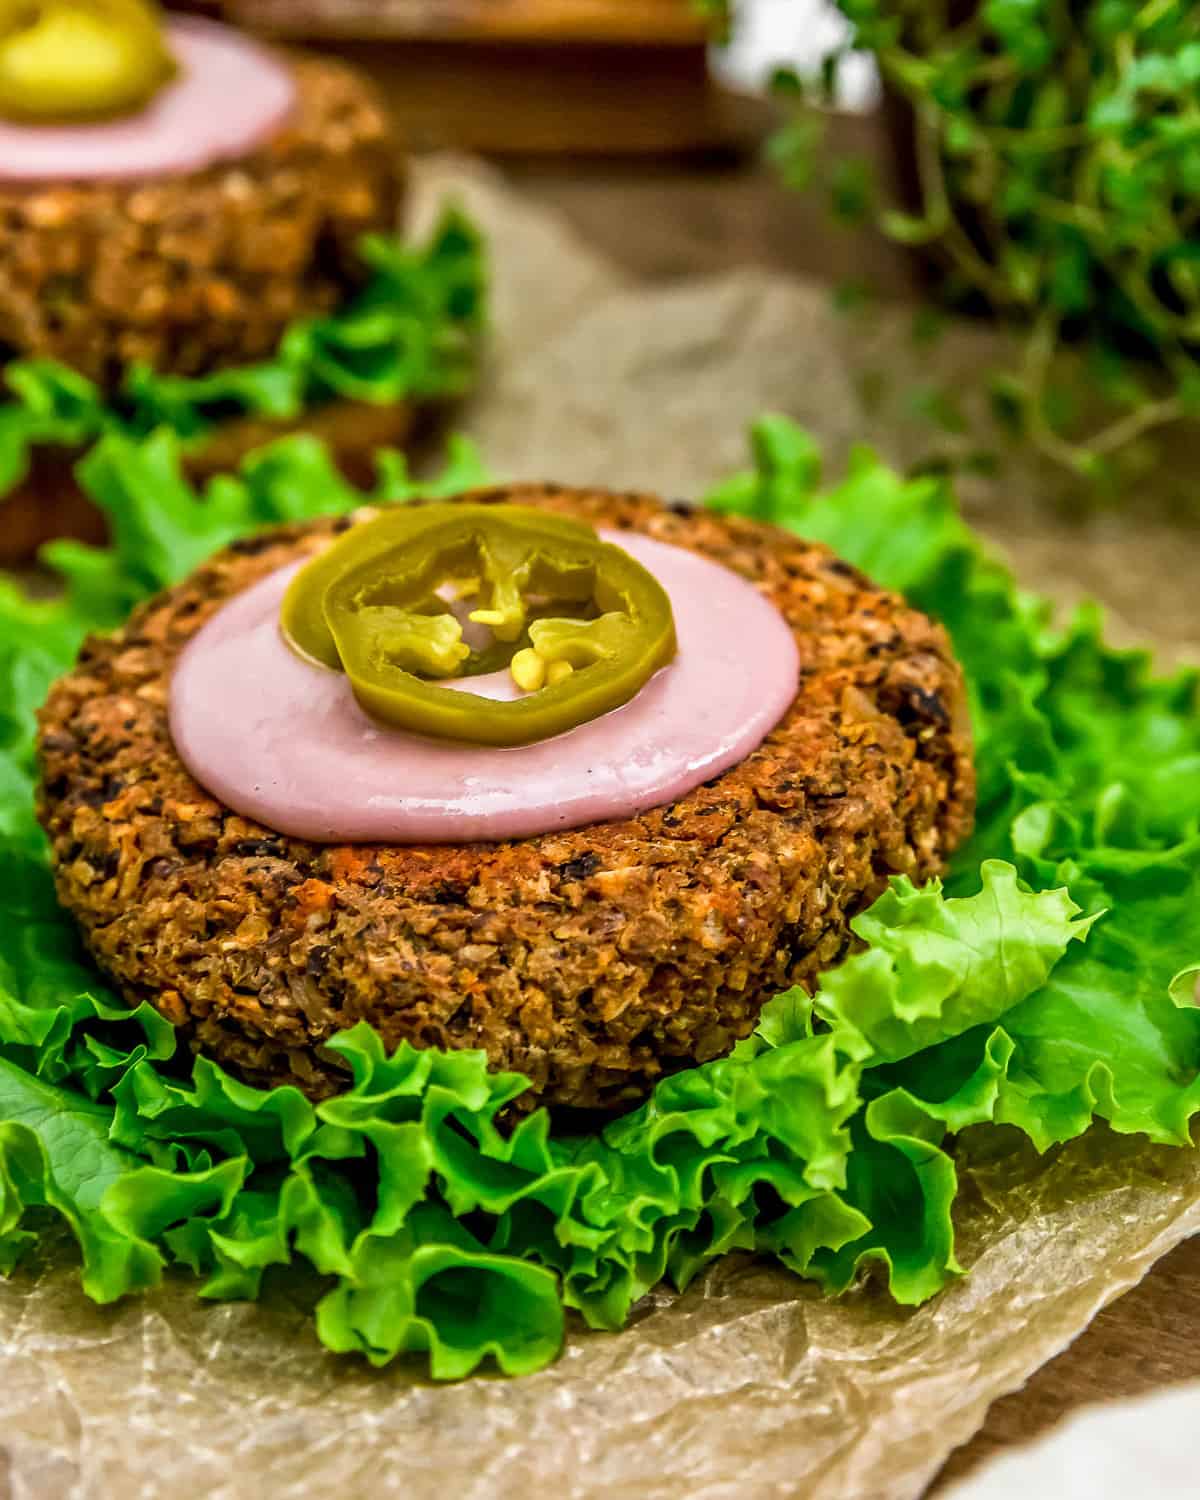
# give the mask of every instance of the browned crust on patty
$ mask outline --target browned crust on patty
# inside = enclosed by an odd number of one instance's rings
[[[262,358],[273,352],[291,320],[327,311],[341,301],[363,276],[354,248],[364,231],[395,228],[402,189],[402,167],[381,105],[371,84],[339,63],[296,57],[297,102],[290,119],[269,141],[244,156],[195,172],[140,181],[0,184],[0,359],[34,355],[58,359],[112,389],[128,365],[142,361],[158,370],[187,375]]]
[[[147,999],[185,1032],[191,1044],[255,1083],[294,1081],[315,1097],[342,1087],[346,1075],[321,1045],[337,1030],[367,1019],[388,1043],[485,1048],[493,1065],[529,1075],[533,1102],[611,1108],[642,1096],[662,1072],[720,1055],[751,1030],[764,1000],[793,982],[808,985],[850,945],[849,919],[878,895],[891,874],[930,878],[970,829],[974,783],[962,679],[941,629],[825,550],[774,529],[631,495],[516,485],[471,497],[544,506],[690,548],[748,577],[780,608],[795,632],[803,663],[795,703],[763,745],[733,770],[671,804],[636,817],[510,843],[457,846],[322,846],[282,837],[229,811],[198,788],[175,755],[165,718],[169,671],[181,647],[227,598],[319,544],[344,521],[285,528],[233,545],[176,588],[142,605],[119,634],[87,641],[75,671],[56,684],[40,717],[41,818],[50,838],[60,898],[76,917],[90,950],[131,1003]]]

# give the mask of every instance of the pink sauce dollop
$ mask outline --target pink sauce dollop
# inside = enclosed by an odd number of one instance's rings
[[[72,125],[19,124],[0,120],[0,181],[50,182],[139,178],[191,172],[248,153],[282,127],[295,102],[295,82],[289,69],[267,49],[230,28],[195,18],[176,18],[167,24],[168,45],[180,71],[140,112],[117,119]]]
[[[198,633],[179,658],[170,686],[170,727],[177,752],[195,779],[228,807],[281,833],[318,842],[453,843],[521,838],[629,816],[676,799],[744,759],[782,718],[797,692],[799,657],[792,631],[774,606],[738,574],[686,550],[631,533],[600,532],[629,552],[658,578],[672,598],[679,654],[621,708],[550,740],[504,750],[437,740],[381,726],[359,709],[346,676],[300,659],[285,643],[278,624],[282,597],[299,564],[278,571],[226,604]],[[500,699],[519,694],[508,672],[446,684]]]

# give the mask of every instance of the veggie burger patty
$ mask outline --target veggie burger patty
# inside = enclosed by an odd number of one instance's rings
[[[321,59],[290,59],[296,92],[294,112],[281,130],[241,157],[177,175],[127,180],[0,184],[0,358],[35,356],[59,360],[109,388],[118,384],[127,366],[141,361],[158,370],[190,376],[268,356],[291,321],[329,310],[342,300],[364,276],[354,249],[363,232],[396,228],[404,171],[374,87],[347,68]]]
[[[354,249],[364,232],[395,230],[403,195],[405,167],[372,84],[336,62],[299,56],[288,58],[297,98],[284,128],[240,157],[178,174],[112,181],[0,182],[0,372],[11,358],[57,359],[114,392],[131,364],[190,377],[271,355],[292,320],[331,311],[362,283],[365,268]],[[107,533],[102,517],[74,480],[75,449],[42,448],[32,453],[29,473],[1,498],[0,564],[26,561],[46,541],[63,534],[99,543]],[[305,414],[304,427],[321,435],[346,473],[363,484],[372,479],[376,449],[405,441],[414,419],[408,402],[382,406],[340,399]],[[189,475],[199,481],[236,465],[244,454],[298,424],[244,417],[225,421],[185,456]]]
[[[55,685],[40,716],[40,816],[50,838],[58,891],[95,958],[132,1005],[146,999],[186,1033],[192,1046],[253,1083],[293,1082],[314,1098],[331,1094],[349,1082],[341,1060],[322,1046],[337,1030],[368,1020],[388,1044],[484,1049],[494,1067],[521,1071],[533,1081],[522,1102],[613,1109],[645,1095],[659,1074],[718,1056],[751,1031],[764,1001],[785,986],[812,983],[853,941],[848,924],[898,872],[920,881],[938,873],[971,826],[974,786],[962,677],[942,629],[824,549],[777,529],[636,495],[523,484],[472,493],[470,500],[543,507],[694,550],[752,580],[786,617],[800,649],[801,675],[793,705],[762,745],[733,769],[669,805],[632,818],[505,843],[449,846],[321,845],[281,836],[222,807],[190,778],[173,748],[166,719],[169,678],[178,653],[224,601],[348,527],[345,519],[289,526],[234,543],[176,587],[141,605],[120,632],[87,640],[74,671]]]

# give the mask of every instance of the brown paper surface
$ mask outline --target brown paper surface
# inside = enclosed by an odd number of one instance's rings
[[[977,1429],[989,1404],[1066,1346],[1100,1307],[1135,1283],[1176,1242],[1200,1229],[1200,1158],[1099,1131],[1041,1160],[1016,1140],[964,1147],[959,1255],[971,1274],[919,1311],[900,1311],[872,1284],[832,1302],[775,1267],[733,1256],[680,1298],[655,1293],[617,1336],[573,1330],[556,1366],[516,1382],[487,1377],[435,1388],[410,1364],[378,1372],[320,1349],[308,1319],[317,1284],[298,1275],[277,1276],[259,1305],[204,1305],[183,1276],[143,1300],[98,1310],[79,1293],[71,1245],[55,1236],[0,1291],[0,1500],[156,1500],[169,1497],[455,1500],[722,1500],[726,1497],[808,1496],[813,1500],[904,1500],[919,1495],[951,1450]],[[830,312],[826,292],[758,272],[668,289],[633,289],[556,225],[474,169],[442,162],[424,172],[424,203],[451,184],[496,236],[497,363],[466,422],[498,472],[691,493],[744,461],[744,424],[767,405],[801,418],[826,440],[835,463],[866,430],[854,374],[872,350]],[[1114,599],[1126,634],[1151,634],[1185,655],[1199,644],[1187,587],[1197,540],[1160,523],[1110,517],[1081,529],[1036,513],[1025,494],[974,486],[970,511],[1009,546],[1026,581],[1069,596],[1095,590]],[[905,459],[906,430],[880,423],[870,436],[890,457]],[[882,323],[868,337],[893,344],[899,370],[910,346]]]

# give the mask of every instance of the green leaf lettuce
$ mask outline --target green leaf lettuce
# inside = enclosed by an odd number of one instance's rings
[[[111,398],[84,376],[50,359],[25,359],[8,362],[3,375],[10,399],[0,402],[0,497],[24,480],[34,448],[79,449],[110,433],[137,438],[163,428],[187,444],[198,444],[221,421],[239,418],[291,421],[308,409],[338,398],[381,404],[455,397],[466,393],[475,378],[479,336],[485,313],[486,281],[482,242],[472,223],[456,210],[448,208],[423,247],[381,235],[366,236],[359,247],[367,277],[362,288],[333,313],[291,324],[272,358],[199,376],[165,375],[140,364],[130,368],[119,391]]]
[[[386,1049],[362,1024],[334,1040],[353,1077],[347,1093],[315,1105],[293,1088],[251,1089],[208,1061],[177,1058],[171,1028],[147,1005],[131,1012],[103,985],[58,905],[31,802],[33,712],[88,628],[104,627],[232,537],[262,525],[417,492],[391,459],[369,498],[335,478],[321,449],[302,437],[275,444],[198,496],[181,477],[180,438],[109,433],[81,470],[109,519],[114,546],[102,551],[62,545],[51,554],[67,585],[61,602],[34,604],[7,587],[0,601],[0,1270],[17,1266],[45,1209],[58,1212],[80,1240],[85,1291],[104,1301],[153,1285],[168,1264],[190,1268],[206,1298],[255,1297],[266,1269],[304,1260],[326,1281],[314,1325],[327,1346],[382,1364],[404,1353],[421,1356],[435,1378],[461,1378],[489,1359],[509,1375],[542,1367],[560,1348],[568,1308],[594,1327],[619,1328],[637,1299],[663,1278],[682,1288],[713,1258],[735,1249],[769,1254],[835,1293],[872,1266],[901,1303],[921,1302],[961,1272],[954,1239],[957,1133],[1016,1126],[1042,1150],[1104,1118],[1114,1129],[1185,1144],[1200,1097],[1200,1018],[1194,987],[1200,956],[1200,731],[1192,676],[1157,681],[1142,657],[1107,649],[1091,611],[1055,630],[1046,605],[1023,596],[962,523],[941,483],[900,478],[863,452],[837,487],[822,491],[812,440],[775,418],[755,430],[755,469],[722,485],[712,502],[822,539],[946,623],[969,678],[981,791],[978,830],[944,882],[917,889],[901,878],[853,923],[861,945],[809,995],[794,990],[768,1003],[757,1032],[727,1057],[666,1078],[640,1108],[591,1135],[566,1135],[544,1110],[511,1116],[526,1080],[489,1071],[482,1053]],[[473,454],[460,448],[441,492],[479,478]]]

